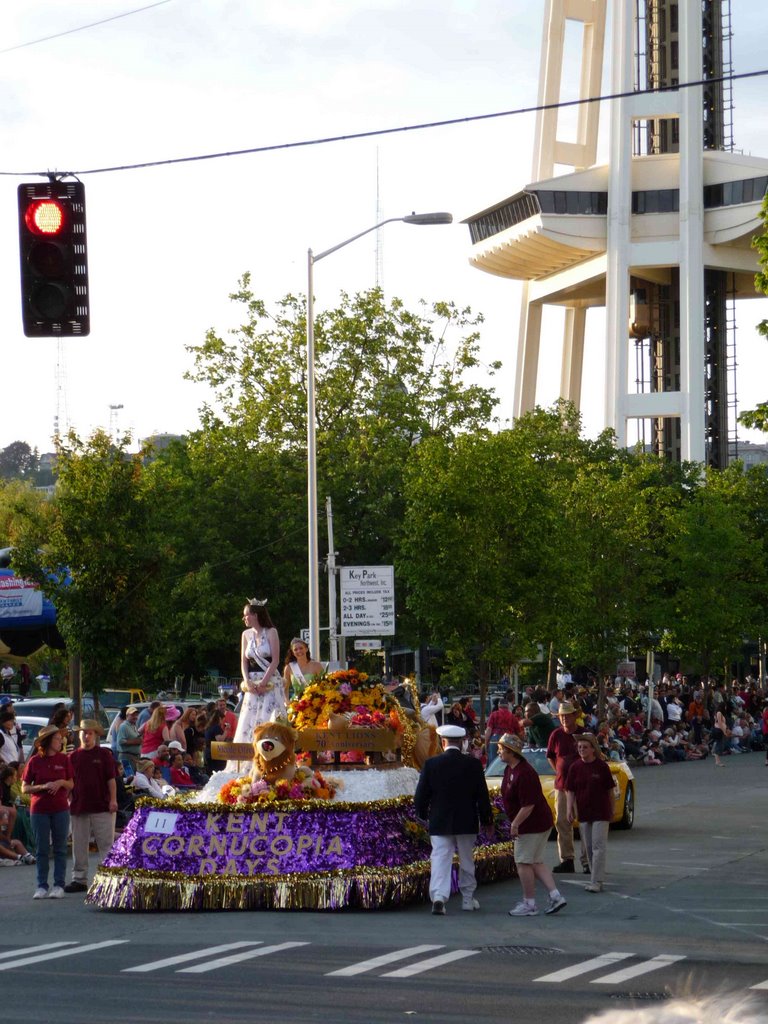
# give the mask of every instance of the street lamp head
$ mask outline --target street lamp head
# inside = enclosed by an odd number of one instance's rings
[[[428,225],[451,224],[453,220],[452,214],[448,212],[432,212],[420,214],[413,213],[400,218],[405,224]]]

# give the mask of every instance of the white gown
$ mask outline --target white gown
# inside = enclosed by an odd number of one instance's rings
[[[286,710],[283,681],[278,672],[274,671],[269,679],[273,686],[263,694],[245,693],[233,742],[251,743],[255,727],[269,720],[275,714],[284,715]],[[261,670],[249,672],[249,681],[260,682],[271,660],[271,650],[266,632],[258,632],[253,629],[247,643],[245,654],[248,659],[260,666]],[[229,760],[225,769],[230,772],[242,772],[248,770],[251,765],[250,761]]]

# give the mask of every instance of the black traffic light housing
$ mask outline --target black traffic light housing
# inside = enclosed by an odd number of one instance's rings
[[[18,187],[19,229],[23,330],[27,337],[86,336],[90,330],[84,185],[78,181],[52,181],[23,184]]]

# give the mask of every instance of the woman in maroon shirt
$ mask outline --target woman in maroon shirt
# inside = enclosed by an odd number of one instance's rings
[[[576,736],[578,760],[572,763],[568,770],[565,785],[567,797],[567,818],[571,824],[578,818],[580,831],[586,848],[591,875],[591,880],[584,890],[597,894],[603,890],[608,832],[614,809],[614,783],[610,770],[600,751],[597,739],[593,734],[586,733]]]
[[[30,819],[36,842],[37,869],[37,888],[32,899],[63,898],[66,872],[67,840],[69,829],[69,794],[74,786],[68,757],[62,752],[63,738],[61,731],[54,724],[41,729],[35,740],[36,752],[27,763],[23,775],[22,792],[31,795]],[[52,844],[54,853],[54,867],[53,888],[49,891],[49,851]]]
[[[535,901],[535,882],[537,878],[544,884],[550,896],[545,914],[554,914],[567,904],[558,889],[550,870],[543,862],[543,856],[549,834],[553,825],[552,813],[542,791],[538,774],[523,756],[523,743],[519,736],[505,732],[498,741],[498,754],[506,765],[501,787],[501,793],[505,811],[510,820],[510,834],[514,842],[514,857],[523,890],[523,900],[509,912],[511,916],[535,916],[539,913]]]

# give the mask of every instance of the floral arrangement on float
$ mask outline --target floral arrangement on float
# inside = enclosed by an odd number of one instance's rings
[[[351,669],[332,672],[309,684],[298,698],[291,701],[288,710],[289,722],[298,730],[309,728],[342,728],[346,724],[357,727],[387,728],[401,732],[404,726],[398,702],[388,694],[378,679]]]
[[[337,791],[335,783],[318,771],[302,766],[298,766],[292,779],[278,779],[273,785],[263,778],[254,781],[250,776],[227,781],[218,794],[219,802],[232,806],[259,804],[268,804],[286,800],[300,801],[305,800],[333,800]]]

